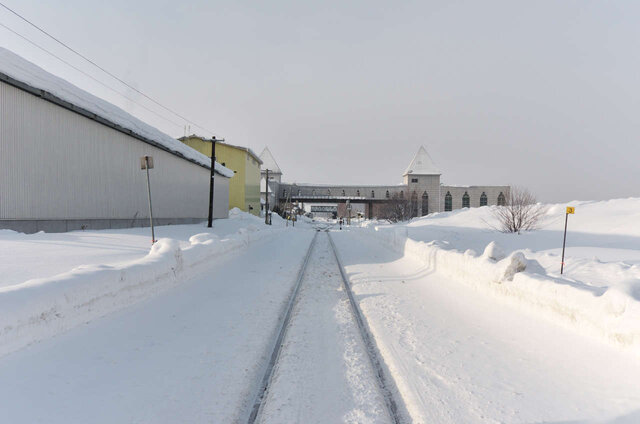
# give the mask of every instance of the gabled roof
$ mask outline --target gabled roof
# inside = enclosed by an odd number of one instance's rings
[[[226,146],[247,152],[251,156],[260,164],[262,164],[262,161],[259,156],[255,154],[255,153],[252,149],[247,147],[230,144],[223,140],[217,140],[217,146],[223,144]],[[204,137],[194,134],[185,136],[178,138],[178,140],[184,142],[190,139],[198,139],[205,142],[212,142],[212,139],[208,139]]]
[[[278,174],[282,174],[282,172],[273,156],[268,147],[265,147],[261,154],[260,153],[260,158],[263,162],[262,169],[268,169],[271,173]]]
[[[0,81],[4,82],[59,106],[72,111],[151,145],[208,168],[212,165],[210,158],[185,145],[172,137],[138,119],[116,106],[81,89],[65,80],[50,73],[10,51],[0,47]],[[229,178],[233,176],[233,171],[216,162],[215,169],[219,174]]]
[[[406,170],[403,175],[411,174],[416,175],[441,175],[441,173],[434,163],[424,147],[425,146],[421,146]]]

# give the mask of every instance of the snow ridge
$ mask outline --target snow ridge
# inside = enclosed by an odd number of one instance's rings
[[[356,230],[358,234],[376,239],[397,252],[420,261],[433,270],[467,284],[476,289],[496,294],[509,302],[526,308],[535,313],[542,313],[546,318],[585,334],[640,354],[640,303],[629,293],[617,287],[604,288],[570,283],[564,280],[547,275],[535,260],[527,260],[522,252],[514,252],[502,260],[499,250],[490,244],[480,256],[471,249],[464,252],[444,249],[437,241],[428,242],[416,241],[408,237],[406,227],[375,227]]]
[[[188,247],[181,248],[178,240],[166,238],[160,239],[151,249],[146,257],[119,266],[97,265],[78,267],[68,272],[51,277],[31,280],[20,284],[0,288],[0,341],[0,357],[33,343],[56,335],[84,323],[129,306],[186,281],[193,269],[204,263],[210,266],[212,258],[216,260],[231,254],[237,254],[247,249],[250,244],[281,232],[283,228],[258,230],[256,226],[249,226],[224,239],[208,232],[191,236]]]

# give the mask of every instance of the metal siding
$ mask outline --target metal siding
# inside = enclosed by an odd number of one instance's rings
[[[139,156],[150,155],[154,157],[155,168],[150,171],[154,216],[160,218],[206,218],[207,212],[209,170],[162,150],[4,83],[0,83],[0,219],[92,219],[113,218],[130,219],[148,216],[145,172],[140,169]],[[216,178],[216,201],[225,203],[223,195],[228,199],[228,178]],[[216,208],[215,216],[221,217],[227,214],[220,214]]]

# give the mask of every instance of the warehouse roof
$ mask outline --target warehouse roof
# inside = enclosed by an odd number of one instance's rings
[[[10,51],[0,47],[0,80],[29,92],[48,101],[109,126],[117,130],[203,166],[210,168],[211,164],[210,158],[185,145],[174,138],[147,124],[116,106],[85,91],[63,79],[48,72]],[[233,171],[216,162],[215,167],[216,172],[223,176],[230,177],[234,175]]]

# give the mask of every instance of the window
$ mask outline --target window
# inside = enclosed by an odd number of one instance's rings
[[[414,190],[411,195],[411,217],[417,217],[418,215],[418,207],[417,194]]]
[[[486,206],[488,202],[487,200],[487,196],[485,192],[482,192],[482,193],[480,197],[480,206]]]
[[[283,190],[283,197],[286,198],[287,194],[287,190]]]
[[[466,190],[462,198],[462,207],[465,208],[470,208],[470,197]]]
[[[445,209],[443,210],[448,211],[452,211],[452,197],[449,191],[448,190],[445,196],[445,206],[444,204]]]
[[[385,196],[387,199],[390,197],[390,194],[388,190],[387,189]]]
[[[504,194],[501,192],[500,192],[497,199],[497,205],[500,206],[505,206],[506,204],[506,202]]]
[[[413,183],[418,183],[418,179],[416,178],[412,178],[411,181]]]
[[[356,196],[360,197],[360,191],[358,188],[356,195]]]
[[[371,192],[371,198],[375,198],[375,193],[373,189]]]
[[[312,193],[312,194],[310,195],[315,196],[315,188],[314,190],[313,188]]]
[[[331,196],[331,193],[330,189],[327,189],[327,195],[330,196]]]
[[[301,196],[301,191],[302,190],[298,189],[298,196]]]
[[[345,190],[343,188],[342,192],[342,196],[346,196]]]
[[[422,210],[421,212],[422,216],[427,215],[428,213],[428,195],[426,191],[425,191],[422,196]]]
[[[404,198],[404,193],[401,189],[399,196],[400,198]]]

